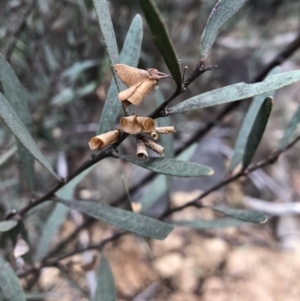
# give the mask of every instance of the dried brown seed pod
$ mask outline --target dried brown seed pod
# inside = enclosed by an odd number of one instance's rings
[[[175,128],[172,126],[169,126],[165,127],[158,127],[154,128],[154,131],[159,134],[168,134],[173,133],[175,132]]]
[[[93,150],[100,150],[104,148],[109,145],[113,144],[113,143],[117,142],[118,138],[119,138],[120,132],[119,130],[114,130],[94,137],[90,139],[89,144],[90,149]]]
[[[164,147],[163,147],[160,145],[150,140],[145,138],[141,138],[141,139],[147,147],[154,151],[162,156],[164,156],[163,151],[164,153]]]
[[[151,91],[157,83],[159,79],[172,77],[164,73],[160,72],[156,69],[152,68],[147,70],[140,69],[132,67],[122,64],[117,64],[113,66],[117,74],[124,84],[129,88],[120,92],[118,96],[120,102],[122,102],[126,106],[132,105],[139,106],[143,100]]]
[[[144,143],[141,139],[138,139],[137,142],[137,152],[136,156],[139,158],[146,158],[146,161],[148,161],[148,155],[145,144]]]

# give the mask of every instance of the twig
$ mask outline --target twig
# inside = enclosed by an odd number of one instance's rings
[[[88,250],[92,250],[94,249],[98,250],[102,250],[108,243],[116,240],[129,233],[125,232],[121,231],[123,232],[118,232],[111,236],[111,237],[104,240],[98,244],[91,244],[83,248],[80,248],[72,251],[56,258],[43,262],[38,266],[29,270],[20,273],[19,272],[17,276],[21,278],[33,273],[38,273],[40,269],[44,268],[45,267],[57,266],[58,263],[62,260],[72,256],[79,253],[82,253]]]
[[[264,167],[270,164],[272,164],[276,162],[280,155],[296,144],[300,139],[300,135],[299,135],[290,143],[286,146],[286,148],[278,150],[274,152],[267,158],[263,160],[256,164],[255,164],[244,170],[242,170],[236,174],[220,182],[213,186],[209,189],[202,193],[198,198],[191,201],[183,205],[169,209],[159,218],[163,219],[169,216],[174,213],[182,210],[188,207],[197,207],[201,206],[201,202],[200,204],[199,201],[208,195],[217,190],[239,178],[245,176],[250,173],[256,170]]]

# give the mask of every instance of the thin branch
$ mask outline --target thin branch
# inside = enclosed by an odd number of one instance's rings
[[[244,170],[242,170],[236,174],[220,182],[213,186],[209,189],[204,192],[197,198],[181,206],[175,207],[167,210],[159,219],[163,219],[169,216],[174,213],[182,210],[188,207],[198,207],[202,205],[199,201],[210,194],[215,191],[244,176],[256,170],[276,162],[280,155],[295,145],[300,139],[300,135],[299,135],[283,149],[277,150],[270,155],[270,156],[256,164],[255,164]]]
[[[86,246],[87,247],[77,249],[58,257],[48,261],[43,262],[38,266],[36,267],[23,272],[17,273],[18,277],[22,278],[25,277],[30,274],[34,273],[38,273],[42,268],[46,267],[57,266],[58,263],[62,260],[77,254],[82,253],[88,250],[94,250],[92,249],[98,250],[102,250],[107,244],[116,240],[127,234],[129,234],[130,233],[126,232],[121,231],[123,232],[118,232],[113,235],[109,238],[108,238],[97,244],[93,244]]]

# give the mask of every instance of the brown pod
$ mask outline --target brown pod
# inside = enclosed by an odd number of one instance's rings
[[[147,147],[154,151],[162,156],[164,156],[163,151],[164,153],[164,147],[163,147],[160,145],[148,139],[144,138],[142,138],[142,140]]]
[[[159,139],[158,138],[158,135],[156,131],[154,130],[150,132],[151,137],[155,140]]]
[[[136,156],[141,159],[144,158],[145,158],[147,162],[148,160],[148,155],[145,144],[144,143],[141,139],[138,139],[137,142],[137,152]]]
[[[118,130],[114,130],[94,137],[90,139],[89,144],[90,149],[93,150],[100,150],[111,144],[112,144],[118,141],[118,140],[120,133]]]
[[[175,128],[172,126],[169,126],[165,127],[158,127],[153,130],[157,132],[155,133],[162,134],[168,134],[173,133],[175,132]]]
[[[157,80],[155,79],[148,79],[143,82],[141,82],[125,90],[120,92],[118,95],[119,101],[124,103],[124,105],[129,106],[131,103],[135,106],[140,106],[140,105],[144,99],[151,91],[155,86],[157,84]]]
[[[136,134],[140,132],[142,130],[142,126],[137,122],[137,118],[136,115],[131,115],[133,116],[122,117],[120,120],[120,124],[123,130],[127,133],[132,134]]]
[[[145,133],[150,133],[154,128],[155,127],[155,123],[153,119],[148,117],[137,117],[137,123],[142,126],[142,131],[147,132]]]
[[[118,94],[119,101],[123,103],[126,107],[132,104],[136,106],[139,106],[143,100],[151,91],[157,83],[159,79],[171,77],[171,76],[164,73],[160,72],[156,69],[152,68],[147,70],[140,69],[132,67],[122,64],[117,64],[113,66],[117,74],[122,81],[128,88]]]

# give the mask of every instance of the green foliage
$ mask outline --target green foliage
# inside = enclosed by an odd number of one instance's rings
[[[188,111],[222,104],[226,103],[240,100],[248,98],[275,90],[294,83],[300,80],[300,71],[291,71],[287,72],[273,75],[268,77],[262,82],[251,84],[240,83],[229,86],[198,95],[182,102],[179,104],[174,106],[167,110],[167,115],[177,114]]]
[[[117,208],[112,207],[98,202],[88,201],[71,201],[60,199],[56,199],[60,202],[72,208],[80,211],[90,216],[134,233],[144,236],[161,240],[163,240],[173,229],[172,225],[141,215],[135,214],[131,212]]]
[[[230,174],[239,164],[243,165],[242,162],[246,149],[246,145],[249,138],[250,133],[260,108],[267,97],[273,96],[274,92],[268,92],[261,95],[256,96],[252,101],[250,106],[243,120],[243,122],[237,138],[228,170]],[[268,74],[270,75],[274,74],[279,73],[280,68],[275,68]]]
[[[0,114],[1,118],[6,125],[12,133],[31,155],[53,175],[59,180],[60,179],[53,170],[51,166],[47,160],[42,154],[38,148],[32,137],[24,125],[15,111],[3,95],[0,92]]]
[[[5,232],[10,230],[15,227],[18,223],[16,220],[8,220],[6,221],[1,221],[0,224],[0,232]]]
[[[204,30],[201,38],[200,51],[200,58],[203,63],[205,63],[207,57],[209,52],[213,45],[220,30],[227,21],[245,4],[247,0],[219,0],[213,9],[209,17]]]
[[[245,149],[245,150],[242,161],[243,169],[247,168],[251,161],[263,135],[273,106],[273,98],[269,97],[264,100],[264,101],[259,109],[253,125],[249,134]]]
[[[26,300],[20,283],[14,271],[8,262],[4,260],[4,259],[0,254],[0,296],[1,300],[12,301],[24,301]],[[1,297],[1,293],[3,294]]]
[[[124,43],[123,48],[120,55],[120,62],[135,67],[137,66],[139,60],[143,35],[142,25],[142,21],[141,16],[137,14],[133,20],[126,36]],[[107,100],[104,106],[101,117],[98,130],[98,134],[101,134],[107,132],[112,128],[116,121],[118,115],[120,111],[121,105],[118,99],[118,90],[114,81],[110,85],[107,96]]]
[[[95,294],[94,301],[115,301],[117,296],[116,295],[116,290],[115,286],[114,279],[109,263],[106,258],[103,254],[101,254],[101,258],[99,266],[97,275],[98,277],[97,282],[97,286]]]
[[[181,88],[182,77],[177,55],[176,54],[173,44],[169,36],[168,31],[161,15],[153,0],[140,0],[140,4],[143,11],[148,24],[152,33],[152,37],[158,48],[172,76],[176,83],[178,88]]]
[[[27,93],[19,81],[19,80],[14,71],[1,53],[0,54],[0,90],[9,102],[14,109],[29,132],[33,131],[32,130],[32,119],[29,110],[28,106]],[[34,157],[21,145],[23,144],[18,143],[18,151],[24,167],[24,174],[27,181],[29,187],[31,191],[34,189]]]
[[[80,16],[80,22],[68,24],[69,20],[65,15],[63,20],[41,20],[38,16],[45,9],[40,1],[36,15],[26,16],[23,26],[6,48],[13,50],[6,58],[0,53],[0,115],[6,128],[0,130],[3,151],[0,156],[1,175],[9,177],[11,181],[3,181],[1,188],[4,192],[0,202],[0,243],[3,250],[0,255],[0,298],[8,301],[59,297],[46,292],[35,292],[39,286],[33,284],[32,291],[24,294],[17,276],[7,260],[11,262],[22,276],[13,252],[20,237],[26,241],[30,250],[23,257],[26,263],[24,276],[35,271],[37,276],[43,267],[54,266],[60,270],[62,276],[87,299],[87,294],[61,266],[60,261],[73,255],[90,249],[99,250],[128,231],[138,235],[160,240],[165,239],[176,225],[202,230],[241,226],[250,223],[261,224],[267,222],[267,217],[261,212],[217,206],[200,206],[198,202],[204,197],[237,179],[230,176],[237,166],[241,167],[241,175],[245,175],[263,136],[273,105],[271,96],[274,91],[300,80],[300,70],[277,74],[278,70],[273,70],[264,81],[251,84],[239,83],[209,91],[212,85],[205,87],[206,92],[184,100],[171,107],[167,107],[171,101],[184,92],[202,73],[206,60],[223,25],[245,4],[246,0],[219,0],[207,20],[200,42],[200,56],[195,59],[193,71],[185,79],[169,32],[177,42],[185,37],[184,29],[178,37],[166,24],[177,22],[176,17],[169,22],[169,15],[161,13],[154,0],[140,0],[140,6],[150,30],[152,38],[176,85],[175,91],[170,91],[170,82],[156,79],[150,68],[161,70],[154,55],[146,53],[153,45],[145,39],[142,50],[143,30],[142,16],[133,12],[134,7],[125,2],[116,7],[110,2],[113,17],[123,19],[113,25],[108,0],[92,0],[101,32],[101,38],[97,39],[99,28],[91,26],[95,21],[92,9],[83,1],[71,2],[76,9],[70,11],[70,20],[74,22],[73,11]],[[197,200],[181,206],[167,203],[167,210],[155,219],[147,216],[158,200],[166,193],[170,197],[172,177],[204,177],[213,175],[213,168],[189,161],[197,146],[197,141],[219,120],[212,120],[201,129],[193,128],[192,134],[186,133],[184,112],[224,104],[225,109],[227,103],[254,97],[236,141],[227,177],[208,189],[199,185],[204,192]],[[144,131],[131,135],[118,128],[117,139],[93,154],[87,149],[90,132],[105,133],[114,130],[122,107],[118,99],[118,92],[135,92],[148,82],[161,86],[155,88],[154,101],[147,101],[139,108],[123,107],[125,115],[137,114],[140,118],[147,111],[148,116],[161,117],[156,124],[160,127],[175,126],[177,136],[160,134],[158,140],[165,149],[165,157],[151,157],[147,160],[132,156],[131,139],[136,140],[142,137],[154,137],[155,125],[152,132]],[[67,217],[70,208],[80,211],[89,223],[100,221],[122,229],[110,239],[102,239],[96,244],[84,245],[81,249],[69,250],[64,248],[50,252],[54,239]],[[108,260],[101,254],[97,277],[97,288],[93,300],[113,301],[118,299],[113,275]],[[121,176],[126,194],[114,200],[117,185],[110,173],[114,167],[114,173],[126,174],[129,162],[147,170],[148,179],[136,174],[137,184],[126,183]],[[206,207],[226,217],[209,220],[184,220],[172,221],[171,214],[193,205],[196,211]],[[126,88],[111,66],[120,63],[137,68],[140,63],[148,71],[138,71],[142,81]],[[88,189],[80,191],[79,200],[74,199],[77,187],[96,167],[98,162],[110,157],[111,161],[119,157],[120,169],[116,170],[115,166],[99,166],[98,177]],[[65,179],[61,179],[54,171],[51,164],[61,149],[67,153],[71,172]],[[300,119],[300,105],[291,120],[278,148],[283,152],[291,141]],[[128,203],[134,204],[133,190],[151,177],[155,178],[138,201],[142,207],[139,215],[128,209]],[[14,154],[18,149],[28,187],[19,180],[16,170],[12,168],[16,163]],[[56,185],[42,169],[33,167],[35,159],[55,177]],[[97,100],[105,100],[99,125],[93,122],[99,118]],[[103,191],[109,190],[110,198],[102,198],[106,204],[98,202]],[[178,144],[187,141],[185,147],[177,157]],[[22,36],[24,30],[33,31],[29,39]],[[109,84],[110,76],[106,55],[113,74],[113,80]],[[45,202],[54,202],[52,210],[45,206]],[[64,5],[69,6],[70,2],[58,3],[59,9]],[[109,180],[109,187],[104,187],[104,178]],[[128,20],[121,13],[125,6]],[[189,90],[194,95],[204,90]],[[80,31],[88,23],[85,35]],[[75,233],[79,233],[81,225],[76,225]],[[191,65],[192,57],[190,52],[187,63]],[[157,107],[152,113],[147,110],[153,106]],[[59,48],[65,38],[65,49]],[[37,34],[39,41],[30,41]],[[119,56],[118,44],[123,46]],[[55,39],[50,35],[56,31]],[[178,135],[181,141],[174,141]],[[14,146],[14,136],[18,141]],[[34,183],[36,173],[38,182]],[[3,34],[1,28],[0,43]],[[164,97],[166,91],[170,97]],[[58,31],[63,35],[58,38]],[[88,159],[82,163],[83,157]],[[30,68],[35,63],[35,69]]]
[[[133,156],[116,155],[120,158],[127,161],[152,171],[158,173],[166,175],[181,177],[194,177],[209,176],[213,174],[213,170],[211,168],[195,163],[166,158],[149,157],[149,161],[145,162]]]

